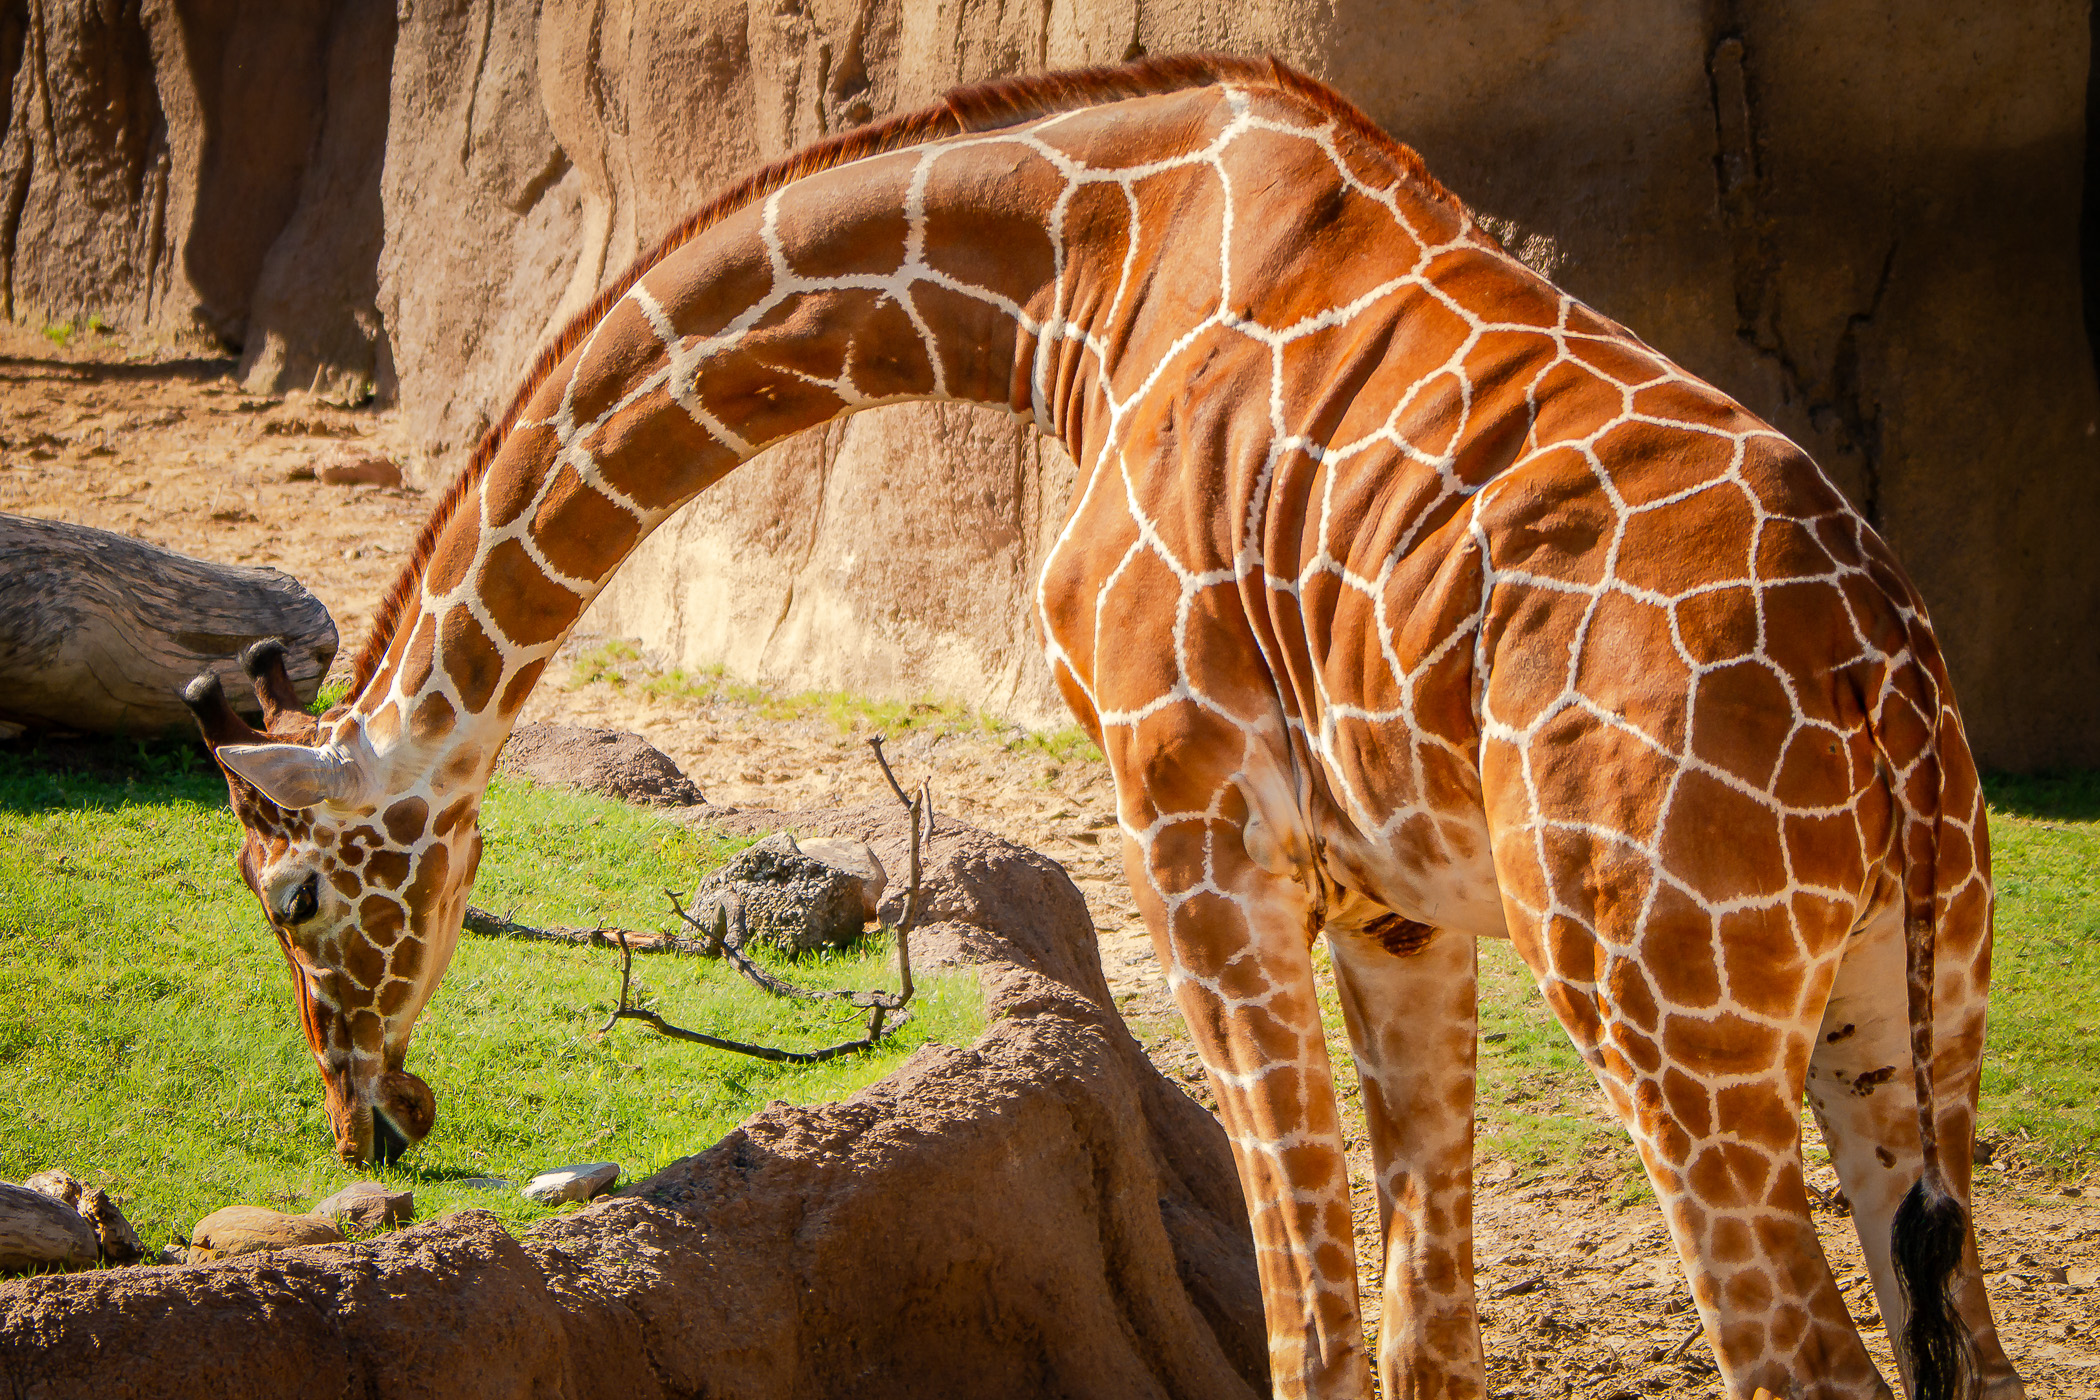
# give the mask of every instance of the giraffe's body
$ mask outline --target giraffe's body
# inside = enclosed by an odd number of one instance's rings
[[[535,378],[435,521],[360,667],[356,702],[321,721],[321,744],[220,747],[253,838],[243,863],[284,937],[345,1152],[362,1156],[397,1123],[409,1030],[447,962],[479,847],[474,808],[510,722],[561,636],[645,532],[751,453],[798,430],[876,403],[940,397],[1004,406],[1064,441],[1081,467],[1079,495],[1040,581],[1040,620],[1056,680],[1114,768],[1129,874],[1220,1098],[1254,1222],[1279,1394],[1367,1391],[1340,1128],[1313,987],[1310,942],[1326,933],[1362,1079],[1387,1237],[1386,1395],[1483,1395],[1469,1252],[1475,938],[1512,938],[1642,1150],[1732,1395],[1883,1396],[1808,1221],[1797,1138],[1805,1084],[1853,1204],[1885,1318],[1907,1315],[1889,1259],[1892,1218],[1923,1173],[1944,1241],[1964,1238],[1945,1198],[1965,1201],[1990,939],[1986,838],[1979,790],[1922,608],[1885,548],[1797,447],[1505,256],[1401,149],[1320,88],[1267,66],[1207,60],[977,92],[769,175],[702,215],[592,312]],[[1971,1243],[1953,1285],[1989,1395],[2021,1393],[1995,1341]],[[1918,1088],[1933,1094],[1936,1145],[1922,1140]]]

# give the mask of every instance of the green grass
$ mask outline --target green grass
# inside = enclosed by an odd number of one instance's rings
[[[769,686],[732,680],[723,666],[661,670],[649,666],[637,646],[615,638],[580,654],[565,684],[572,690],[596,684],[635,691],[669,707],[723,703],[743,707],[770,721],[824,720],[845,734],[881,733],[894,737],[913,731],[979,735],[999,743],[1009,752],[1039,751],[1058,761],[1103,761],[1098,747],[1075,725],[1051,731],[1034,731],[957,703],[924,698],[916,700],[879,700],[838,691],[787,692]]]
[[[2100,928],[2100,772],[2054,777],[2001,778],[1988,782],[1997,912],[1987,1053],[1982,1083],[1984,1131],[2019,1139],[2024,1151],[2063,1177],[2081,1174],[2100,1164]]]
[[[316,716],[323,715],[347,696],[349,691],[349,682],[346,678],[326,681],[318,687],[314,700],[308,706],[308,712]]]
[[[982,1029],[982,999],[968,976],[921,978],[916,1020],[882,1051],[809,1068],[785,1067],[664,1041],[630,1022],[595,1037],[617,990],[617,960],[607,952],[466,937],[419,1027],[409,1063],[438,1093],[438,1128],[394,1170],[351,1170],[333,1159],[315,1070],[296,1022],[284,961],[232,864],[239,838],[220,779],[193,748],[101,749],[95,772],[65,773],[0,753],[0,1177],[15,1180],[56,1164],[112,1191],[149,1245],[177,1238],[209,1210],[241,1202],[297,1211],[352,1180],[371,1175],[413,1188],[421,1218],[470,1205],[490,1208],[514,1228],[549,1214],[508,1191],[479,1191],[457,1184],[473,1175],[511,1178],[582,1160],[620,1160],[631,1180],[705,1147],[768,1100],[835,1100],[876,1079],[927,1040],[967,1043]],[[483,812],[488,844],[474,898],[530,921],[658,926],[665,918],[664,886],[687,888],[733,846],[611,802],[498,780]],[[637,960],[637,994],[679,1024],[738,1039],[809,1048],[857,1035],[859,1021],[762,995],[714,961],[652,956]],[[894,966],[884,938],[817,963],[804,959],[788,974],[811,985],[894,985]]]

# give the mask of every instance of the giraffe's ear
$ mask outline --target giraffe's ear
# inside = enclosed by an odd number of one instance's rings
[[[366,776],[353,758],[331,747],[316,748],[289,743],[223,745],[213,754],[227,769],[248,782],[272,802],[288,810],[308,808],[327,802],[350,806],[358,805],[367,790]]]

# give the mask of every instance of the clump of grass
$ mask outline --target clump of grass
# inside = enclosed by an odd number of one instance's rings
[[[926,698],[914,700],[877,699],[840,691],[789,691],[731,678],[724,666],[659,669],[649,666],[639,649],[625,640],[613,639],[580,653],[565,684],[570,690],[601,684],[624,691],[632,687],[652,700],[672,706],[726,704],[747,708],[767,721],[825,720],[843,734],[929,732],[990,738],[1011,752],[1039,751],[1059,762],[1102,761],[1100,749],[1075,725],[1052,731],[1034,731],[955,702]]]
[[[75,333],[76,327],[69,322],[47,324],[43,329],[42,333],[46,339],[61,349],[66,348]]]
[[[2059,1176],[2077,1175],[2095,1166],[2095,1144],[2100,1142],[2100,1010],[2092,991],[2100,982],[2100,772],[2040,777],[1998,777],[1987,781],[1997,905],[1988,1039],[1982,1081],[1983,1132],[2020,1141],[2022,1156],[2038,1160]]]
[[[349,692],[349,681],[345,679],[327,680],[319,687],[314,699],[308,706],[308,712],[316,716],[322,715],[345,699]]]
[[[460,1207],[489,1207],[514,1228],[549,1213],[508,1191],[479,1191],[458,1184],[477,1175],[522,1181],[536,1171],[583,1160],[619,1160],[633,1179],[707,1146],[767,1100],[833,1100],[875,1080],[928,1040],[967,1043],[982,1029],[982,1000],[968,976],[921,976],[914,1021],[878,1051],[813,1067],[779,1066],[679,1045],[626,1025],[595,1037],[617,994],[617,959],[602,951],[463,937],[445,981],[420,1021],[409,1063],[439,1094],[438,1128],[397,1167],[349,1169],[336,1161],[281,955],[232,863],[239,839],[219,775],[188,746],[189,762],[157,749],[137,772],[112,777],[123,750],[91,774],[66,773],[0,753],[0,1177],[13,1180],[56,1164],[110,1190],[151,1245],[179,1237],[206,1212],[237,1202],[299,1211],[360,1175],[412,1188],[421,1218]],[[598,798],[497,780],[483,810],[487,845],[474,899],[537,923],[657,925],[666,915],[663,887],[688,887],[738,845]],[[719,963],[665,956],[640,960],[637,980],[671,1020],[745,1041],[811,1047],[852,1037],[836,1012],[764,996]],[[843,986],[891,985],[895,967],[885,939],[874,937],[792,977]]]

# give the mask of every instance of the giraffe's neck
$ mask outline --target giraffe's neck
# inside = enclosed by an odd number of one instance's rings
[[[848,412],[905,400],[993,403],[1056,424],[1024,342],[1054,312],[1046,210],[974,208],[969,189],[926,189],[969,157],[935,147],[876,157],[793,186],[734,216],[650,270],[587,336],[520,414],[488,468],[438,535],[412,606],[403,613],[385,662],[353,709],[398,789],[408,782],[427,789],[434,809],[453,793],[478,793],[516,716],[551,656],[622,561],[675,509],[769,444]],[[1035,267],[969,291],[979,250],[936,247],[973,221],[1035,247]]]
[[[1061,440],[1087,474],[1116,449],[1125,407],[1151,395],[1192,325],[1232,325],[1264,290],[1289,281],[1289,267],[1233,267],[1231,202],[1192,218],[1174,196],[1177,177],[1195,192],[1213,186],[1215,153],[1259,120],[1249,95],[1228,85],[1169,93],[881,154],[801,178],[722,219],[649,269],[604,315],[519,412],[492,461],[442,528],[379,670],[354,709],[376,751],[401,754],[437,808],[455,791],[478,793],[519,709],[560,643],[624,558],[671,513],[753,454],[790,435],[860,409],[904,401],[960,401],[1004,407]],[[1423,222],[1459,228],[1448,208],[1388,173],[1389,194],[1427,205]]]

